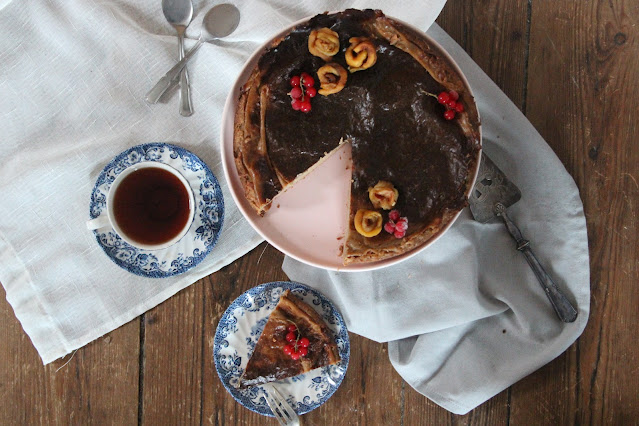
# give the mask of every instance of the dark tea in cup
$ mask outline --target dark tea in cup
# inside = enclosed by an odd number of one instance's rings
[[[181,234],[191,218],[191,203],[188,190],[178,176],[163,168],[153,167],[146,167],[135,170],[122,179],[117,188],[113,197],[113,220],[117,223],[121,233],[133,242],[147,246],[162,245],[174,239]]]
[[[94,230],[109,226],[126,242],[141,249],[154,250],[166,248],[176,243],[187,233],[192,223],[195,211],[194,196],[189,183],[179,171],[164,163],[146,161],[129,166],[116,177],[109,190],[106,201],[106,213],[87,222],[87,229]]]

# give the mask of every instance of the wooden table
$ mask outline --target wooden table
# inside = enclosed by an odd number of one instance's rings
[[[388,362],[387,346],[351,334],[351,359],[348,374],[338,391],[327,403],[302,418],[304,424],[603,424],[630,424],[639,422],[639,353],[636,328],[639,322],[639,239],[637,229],[639,202],[639,29],[639,3],[635,1],[480,1],[449,0],[437,21],[520,108],[555,151],[579,187],[588,222],[591,262],[591,314],[585,332],[564,354],[463,417],[451,414],[419,394],[403,381]],[[231,301],[255,284],[286,278],[281,271],[283,255],[265,243],[222,270],[197,282],[148,313],[45,368],[0,290],[0,316],[3,325],[0,331],[0,424],[276,424],[275,420],[259,416],[237,404],[220,384],[211,359],[214,331],[220,317]]]

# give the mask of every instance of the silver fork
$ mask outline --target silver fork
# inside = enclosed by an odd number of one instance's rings
[[[294,410],[279,391],[271,384],[265,384],[262,386],[267,404],[280,424],[284,426],[299,426],[300,424],[298,416]]]

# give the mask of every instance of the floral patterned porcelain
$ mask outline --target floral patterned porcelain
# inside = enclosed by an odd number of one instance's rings
[[[106,214],[106,200],[109,189],[118,174],[131,165],[144,161],[157,161],[171,166],[179,171],[189,183],[194,194],[196,211],[190,228],[186,235],[172,246],[159,250],[145,250],[136,248],[123,241],[110,226],[93,231],[99,244],[112,261],[127,271],[141,276],[157,278],[169,277],[185,272],[199,264],[210,252],[215,245],[221,231],[224,215],[224,201],[220,186],[216,178],[205,163],[194,154],[180,147],[163,143],[149,143],[130,148],[114,158],[101,172],[92,191],[90,205],[90,219],[94,219],[102,214]]]
[[[266,402],[263,387],[257,386],[246,389],[239,389],[239,379],[244,369],[270,314],[278,303],[281,294],[287,289],[317,310],[335,335],[341,361],[337,364],[314,370],[304,374],[273,383],[300,416],[318,407],[328,400],[340,385],[348,367],[350,348],[348,333],[341,315],[325,297],[315,290],[296,282],[272,282],[255,287],[245,292],[232,303],[220,319],[215,336],[213,353],[216,369],[223,384],[236,401],[245,407],[262,415],[273,416]]]

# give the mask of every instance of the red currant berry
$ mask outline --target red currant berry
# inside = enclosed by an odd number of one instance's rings
[[[464,107],[462,103],[458,102],[457,102],[454,109],[455,109],[455,111],[460,113],[464,111]]]
[[[290,85],[293,87],[299,87],[300,85],[300,76],[293,76],[290,81]]]
[[[296,111],[301,109],[301,107],[302,101],[299,99],[293,99],[291,103],[293,109],[296,110]]]
[[[395,226],[395,230],[401,232],[402,232],[406,231],[408,226],[408,222],[406,218],[403,218],[397,222]]]
[[[307,113],[311,111],[311,104],[309,100],[306,100],[301,103],[300,110],[305,113]]]
[[[293,87],[291,91],[290,92],[290,96],[294,99],[300,99],[303,95],[302,89],[299,87]]]
[[[299,352],[294,352],[290,354],[291,358],[294,360],[298,360],[300,356]]]
[[[306,347],[302,347],[298,349],[299,356],[300,356],[304,357],[308,355],[308,349]]]
[[[438,102],[441,104],[445,104],[449,101],[450,97],[450,95],[449,94],[445,92],[441,92],[438,96]]]
[[[450,99],[457,101],[459,99],[459,95],[457,91],[452,90],[448,92]]]
[[[453,100],[452,99],[448,101],[446,105],[449,109],[455,109],[457,102]]]
[[[290,355],[294,352],[294,348],[291,344],[284,346],[283,351],[285,354]]]
[[[400,212],[397,210],[391,210],[389,214],[389,218],[393,221],[398,221],[400,218]]]
[[[291,325],[288,325],[287,329],[289,332],[293,332],[297,331],[297,327],[293,324],[289,324]]]
[[[455,118],[455,110],[446,110],[444,114],[444,118],[447,120],[451,120]]]
[[[315,82],[313,76],[312,78],[309,74],[302,79],[304,87],[308,88],[313,87]]]
[[[305,73],[307,72],[302,72],[300,75],[301,80],[303,81],[312,76],[309,75],[311,74]]]
[[[306,90],[306,94],[311,98],[315,97],[317,93],[316,89],[313,87],[308,87]]]
[[[300,339],[299,344],[302,348],[306,348],[309,346],[310,342],[308,338],[304,337]]]
[[[403,231],[395,230],[394,235],[396,238],[400,239],[404,237],[406,233],[406,231]]]
[[[295,333],[293,332],[289,332],[286,336],[286,341],[290,343],[295,341],[297,337]]]
[[[392,234],[394,233],[396,227],[395,223],[391,220],[389,220],[384,226],[384,230],[389,233]]]

